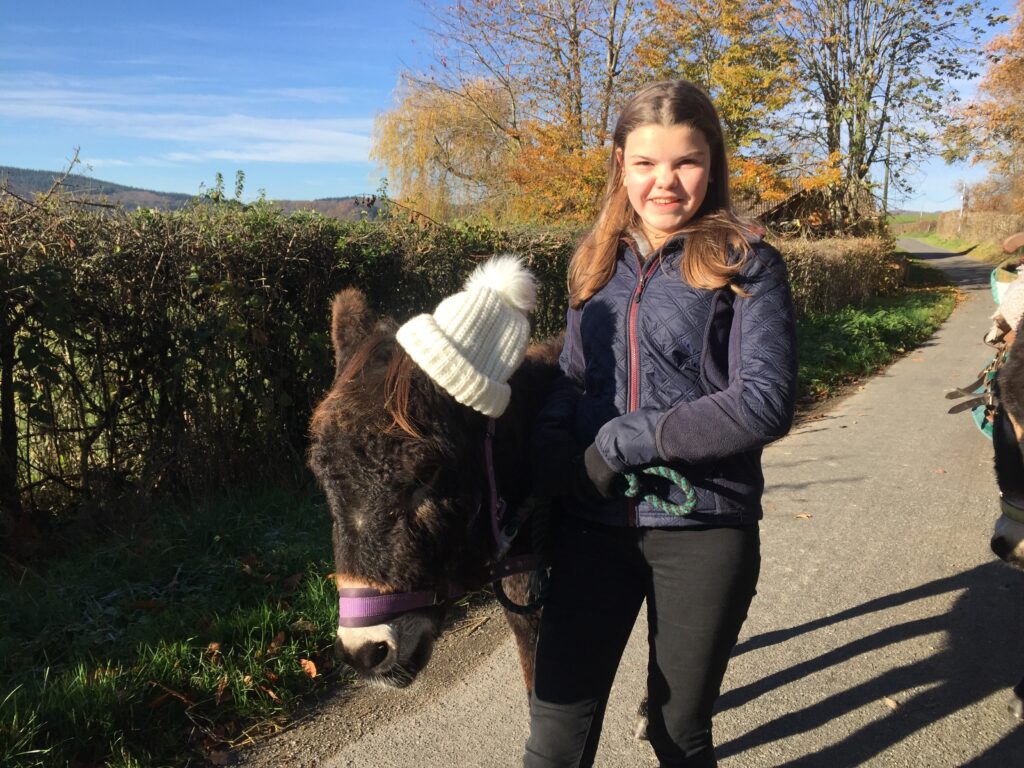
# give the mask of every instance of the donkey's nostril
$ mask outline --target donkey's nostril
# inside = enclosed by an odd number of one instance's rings
[[[1007,560],[1012,551],[1012,547],[1007,539],[997,535],[992,538],[990,542],[990,546],[993,551],[1000,559]]]
[[[370,657],[370,666],[375,667],[382,663],[387,657],[389,653],[389,648],[387,644],[383,642],[378,642],[372,645],[372,651]]]
[[[367,672],[374,669],[383,663],[387,659],[390,649],[386,642],[372,642],[365,644],[354,653],[352,659],[353,665],[362,670]]]

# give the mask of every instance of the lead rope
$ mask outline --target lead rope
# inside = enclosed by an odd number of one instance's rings
[[[643,474],[665,478],[685,493],[686,501],[682,504],[673,503],[651,494],[642,497],[646,502],[659,511],[675,516],[685,516],[690,514],[695,510],[697,501],[695,492],[691,483],[679,472],[666,466],[658,465],[642,469],[639,473],[633,472],[624,474],[628,484],[624,495],[628,498],[637,498],[641,494],[639,474]]]

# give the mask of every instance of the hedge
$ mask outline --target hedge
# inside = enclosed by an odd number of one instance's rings
[[[330,297],[343,286],[359,286],[378,310],[400,319],[428,309],[461,286],[466,274],[490,253],[521,252],[542,286],[534,323],[538,337],[557,332],[564,322],[566,266],[579,232],[555,229],[496,230],[483,225],[421,225],[408,220],[345,222],[306,212],[284,214],[272,206],[199,203],[177,212],[84,210],[54,200],[31,206],[6,197],[0,201],[0,519],[0,534],[9,532],[12,520],[33,517],[37,523],[73,508],[121,516],[143,511],[150,495],[229,487],[302,465],[309,414],[333,375],[328,319]],[[789,264],[800,311],[825,311],[845,303],[858,303],[897,286],[900,267],[880,240],[781,243]]]

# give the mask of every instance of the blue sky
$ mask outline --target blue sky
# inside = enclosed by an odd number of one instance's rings
[[[195,193],[221,171],[230,190],[237,168],[246,172],[246,198],[264,190],[270,199],[306,199],[373,192],[379,185],[381,173],[368,159],[373,117],[390,106],[400,70],[422,65],[429,49],[426,12],[417,0],[302,0],[277,4],[179,1],[172,4],[107,0],[85,4],[63,0],[0,0],[0,165],[57,171],[79,146],[85,173],[101,179],[163,191]],[[958,207],[957,180],[977,181],[985,175],[983,168],[922,162],[913,195],[894,204],[917,210],[944,210]]]
[[[247,198],[264,189],[269,197],[300,199],[371,192],[379,185],[379,175],[367,159],[373,115],[389,107],[400,69],[415,65],[430,41],[420,28],[426,16],[418,3],[399,0],[352,2],[229,3],[182,0],[167,4],[105,0],[95,3],[0,0],[0,164],[48,170],[61,168],[77,146],[87,173],[106,180],[164,191],[194,193],[220,170],[231,187],[236,168],[245,170]]]

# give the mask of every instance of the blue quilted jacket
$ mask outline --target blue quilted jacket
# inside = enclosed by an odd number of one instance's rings
[[[697,507],[693,514],[683,517],[660,512],[648,503],[617,499],[586,505],[570,499],[567,512],[609,524],[655,527],[698,525],[744,525],[760,519],[764,482],[760,460],[763,446],[785,434],[792,423],[797,369],[794,311],[784,263],[775,248],[756,240],[735,282],[750,295],[738,296],[727,288],[712,290],[692,288],[681,279],[682,239],[676,237],[642,263],[632,242],[623,240],[614,276],[580,310],[569,309],[561,366],[563,375],[543,410],[534,430],[534,455],[541,472],[562,473],[569,471],[556,461],[545,462],[545,456],[564,455],[567,442],[580,453],[593,441],[610,467],[621,473],[648,465],[668,465],[682,472],[696,489]],[[645,492],[682,504],[683,494],[665,481],[646,478]]]

